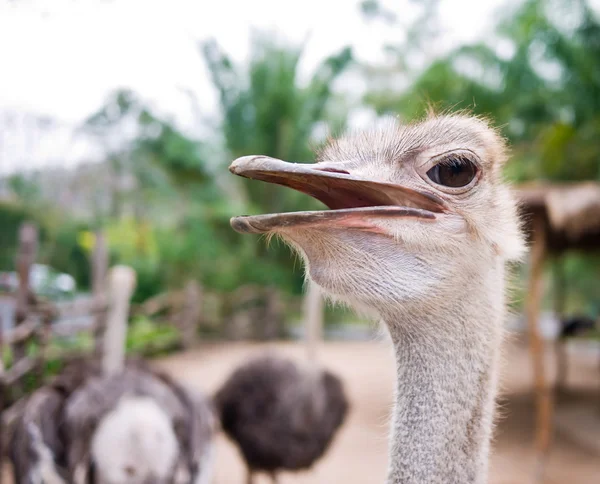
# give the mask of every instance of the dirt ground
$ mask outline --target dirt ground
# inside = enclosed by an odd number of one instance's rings
[[[293,474],[282,473],[280,484],[379,484],[384,482],[387,460],[387,423],[391,407],[394,376],[393,356],[386,342],[337,342],[323,344],[320,349],[320,358],[325,366],[334,371],[344,380],[352,407],[349,417],[327,454],[311,471]],[[565,404],[570,410],[568,424],[557,430],[552,452],[547,465],[545,484],[588,484],[600,482],[600,454],[577,439],[582,431],[587,431],[592,440],[600,439],[600,419],[598,387],[598,356],[590,354],[571,359],[569,394],[565,398]],[[504,389],[501,407],[503,416],[498,425],[492,458],[490,484],[529,484],[533,482],[533,401],[531,397],[530,361],[523,345],[514,341],[507,348],[504,359]],[[190,385],[211,393],[221,384],[232,370],[251,356],[272,348],[282,354],[299,359],[304,357],[304,346],[296,343],[252,344],[247,343],[202,345],[195,350],[159,360],[155,364]],[[221,434],[218,439],[217,456],[214,484],[244,484],[245,470],[235,447]],[[271,482],[261,475],[258,484]],[[582,403],[591,411],[581,413]]]
[[[391,407],[394,376],[393,356],[386,342],[341,342],[324,344],[319,354],[323,364],[343,378],[352,406],[349,418],[327,454],[310,472],[282,474],[280,482],[286,484],[342,483],[347,484],[379,484],[384,482],[387,459],[387,423]],[[530,361],[523,345],[514,341],[506,350],[504,360],[504,395],[501,401],[503,418],[499,421],[491,466],[491,484],[528,484],[532,482],[534,459],[532,450],[533,434],[533,401],[531,397]],[[305,350],[301,344],[281,343],[264,345],[243,343],[202,347],[196,351],[167,358],[158,363],[161,367],[186,382],[210,392],[214,391],[234,368],[250,356],[269,348],[294,358],[302,358]],[[570,429],[576,433],[557,431],[544,482],[548,484],[588,484],[600,482],[600,456],[574,438],[578,429]],[[569,398],[574,401],[587,401],[598,410],[598,358],[594,355],[572,359]],[[237,450],[221,435],[218,441],[218,454],[214,484],[235,484],[244,482],[245,472]],[[596,418],[598,439],[600,439],[600,412],[596,412]],[[271,482],[264,476],[259,484]]]

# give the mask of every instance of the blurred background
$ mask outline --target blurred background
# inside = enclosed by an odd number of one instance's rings
[[[36,241],[29,282],[35,293],[60,305],[88,299],[93,294],[94,256],[101,242],[108,265],[124,264],[135,268],[138,282],[132,300],[127,349],[154,358],[157,364],[208,391],[219,385],[235,365],[252,353],[271,346],[298,358],[305,329],[302,264],[280,242],[235,233],[228,223],[232,215],[308,210],[319,203],[293,191],[232,177],[226,166],[239,155],[264,154],[291,161],[312,161],[314,150],[330,135],[369,126],[392,114],[405,122],[422,116],[429,105],[439,110],[466,109],[492,118],[513,146],[506,176],[522,190],[587,181],[600,182],[600,0],[491,0],[483,2],[439,0],[308,0],[298,1],[86,0],[0,0],[0,315],[4,335],[11,334],[18,319],[18,254],[23,251],[23,223],[34,224]],[[565,370],[564,389],[556,394],[547,482],[591,483],[600,480],[600,339],[595,327],[600,310],[600,236],[598,226],[582,252],[561,243],[556,257],[552,240],[541,279],[544,290],[538,322],[547,367],[544,384],[549,386]],[[392,399],[393,363],[375,325],[339,307],[325,309],[321,358],[345,379],[353,408],[351,417],[328,454],[309,472],[285,475],[282,482],[383,482],[386,463],[386,421]],[[492,462],[493,482],[524,483],[533,459],[535,426],[534,381],[527,344],[525,312],[531,263],[516,267],[509,328],[517,335],[507,351],[505,417],[499,424],[496,454]],[[54,318],[44,370],[49,375],[60,366],[62,351],[89,349],[93,336],[83,330],[72,334],[64,328],[92,325],[94,314],[80,314],[75,318]],[[242,482],[242,465],[233,448],[222,439],[215,483]]]

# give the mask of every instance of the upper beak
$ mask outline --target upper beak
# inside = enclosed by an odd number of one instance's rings
[[[307,194],[319,200],[333,210],[388,206],[400,207],[438,213],[446,212],[447,207],[443,200],[433,194],[412,189],[399,185],[360,178],[345,172],[330,171],[319,164],[290,163],[277,159],[260,155],[242,157],[237,159],[230,165],[229,170],[236,175],[286,186]]]

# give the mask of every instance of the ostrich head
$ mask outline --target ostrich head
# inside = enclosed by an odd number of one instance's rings
[[[306,264],[308,275],[331,297],[381,314],[384,309],[434,299],[441,303],[474,269],[485,267],[480,264],[500,263],[520,257],[523,249],[516,204],[501,177],[501,169],[506,158],[505,145],[499,134],[482,119],[459,114],[430,117],[421,122],[407,125],[391,122],[382,128],[330,141],[320,153],[316,164],[295,164],[263,156],[248,156],[235,160],[230,167],[233,174],[286,186],[308,194],[324,203],[331,210],[238,217],[232,219],[232,227],[241,232],[274,234],[281,237],[301,254]]]

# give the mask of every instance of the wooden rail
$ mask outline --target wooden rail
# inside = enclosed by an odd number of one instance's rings
[[[31,357],[29,356],[25,356],[12,365],[3,375],[3,385],[10,386],[14,385],[20,380],[27,374],[36,368],[38,362],[38,358]]]

